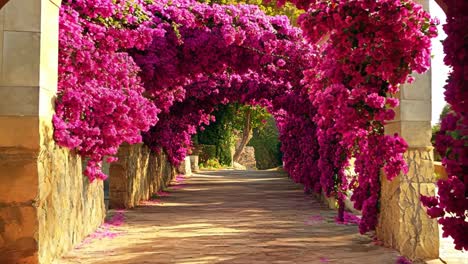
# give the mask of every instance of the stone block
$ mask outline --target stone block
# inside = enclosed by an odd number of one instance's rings
[[[401,91],[401,99],[406,100],[414,100],[431,101],[431,70],[423,74],[419,74],[415,73],[411,76],[415,77],[415,81],[411,84],[406,84],[402,86]]]
[[[41,34],[40,69],[41,67],[40,76],[40,85],[42,89],[46,89],[55,94],[57,90],[58,68],[58,49],[59,15],[59,9],[56,4],[49,1],[42,1],[41,10],[41,17],[47,18],[41,20],[41,27],[42,29]]]
[[[105,216],[103,181],[96,181],[92,183],[82,174],[82,160],[78,155],[57,146],[48,133],[40,133],[43,135],[41,151],[37,161],[39,195],[35,203],[39,228],[37,235],[39,243],[38,258],[40,263],[49,263],[69,250],[102,224]],[[48,126],[45,122],[43,128]]]
[[[31,116],[0,116],[0,147],[11,147],[33,149],[39,149],[39,133],[33,133],[39,131],[39,118]]]
[[[191,166],[191,161],[189,156],[187,156],[181,163],[178,167],[177,169],[178,173],[189,176],[192,175]]]
[[[31,206],[38,194],[37,152],[26,149],[10,148],[0,148],[0,204],[28,204]]]
[[[175,175],[175,168],[167,161],[167,157],[163,154],[157,154],[149,150],[149,148],[140,144],[130,146],[126,145],[121,146],[118,153],[119,161],[110,164],[109,187],[109,208],[132,208],[138,205],[141,201],[150,199],[155,193],[167,187]]]
[[[435,183],[436,179],[434,172],[433,149],[431,146],[426,148],[409,148],[404,155],[404,157],[408,165],[409,171],[405,177],[408,181],[420,183]]]
[[[105,213],[103,198],[103,189],[102,182],[89,183],[87,179],[83,177],[82,172],[81,160],[77,155],[57,146],[53,140],[50,133],[42,131],[51,129],[50,121],[43,120],[41,127],[34,130],[27,130],[30,136],[36,134],[35,140],[40,149],[32,149],[17,147],[0,147],[0,263],[51,263],[55,259],[78,243],[86,236],[93,232],[103,221]],[[39,133],[41,136],[41,144],[39,144]]]
[[[388,135],[392,135],[397,132],[401,137],[403,137],[410,147],[425,147],[431,145],[430,141],[432,134],[431,126],[430,121],[394,121],[388,123],[385,127],[385,133]]]
[[[21,86],[13,87],[4,87],[0,86],[0,98],[2,98],[2,102],[0,105],[0,115],[5,116],[37,116],[39,112],[39,94],[40,92],[39,87],[19,87]]]
[[[0,263],[38,263],[37,255],[38,245],[37,237],[38,227],[36,213],[36,209],[31,205],[21,205],[13,206],[8,205],[0,207]]]
[[[39,86],[40,69],[39,71],[40,63],[40,33],[4,31],[3,52],[3,58],[0,82],[0,86]]]
[[[432,113],[431,105],[431,101],[427,100],[426,101],[420,100],[401,100],[400,105],[396,110],[396,115],[395,120],[408,121],[427,121],[431,120],[431,111]]]
[[[41,18],[41,4],[46,1],[15,0],[11,0],[2,8],[5,9],[5,19],[4,30],[9,31],[19,31],[36,32],[40,32]]]
[[[377,235],[379,239],[383,241],[385,245],[396,249],[403,255],[412,259],[433,259],[438,257],[439,251],[439,241],[437,221],[429,218],[420,202],[420,195],[434,195],[435,191],[432,147],[417,149],[411,148],[404,154],[409,167],[409,172],[405,175],[401,175],[389,182],[383,175],[381,179],[382,185],[381,194],[379,222],[377,229]]]
[[[439,254],[439,246],[438,225],[435,219],[430,219],[420,202],[420,194],[427,195],[434,195],[435,189],[435,184],[431,183],[406,183],[401,185],[400,201],[399,202],[401,212],[400,217],[401,224],[400,224],[398,249],[402,255],[408,256],[413,259],[430,259],[437,258]]]
[[[192,172],[198,172],[199,170],[199,156],[197,155],[191,155],[190,157],[189,155],[191,167]]]

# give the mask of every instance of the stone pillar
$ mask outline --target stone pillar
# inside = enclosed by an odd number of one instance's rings
[[[38,259],[38,234],[39,230],[37,205],[39,196],[39,185],[41,170],[38,163],[38,158],[40,154],[45,140],[51,136],[52,130],[50,124],[52,109],[51,101],[55,93],[57,85],[58,23],[58,6],[52,2],[44,1],[10,0],[0,11],[0,118],[0,233],[0,263],[36,263]]]
[[[104,214],[102,183],[89,184],[88,180],[83,177],[80,157],[56,145],[53,140],[52,116],[54,112],[53,103],[57,89],[58,61],[58,29],[60,0],[10,0],[0,11],[0,166],[0,263],[49,263],[97,228],[103,220]]]
[[[409,172],[396,178],[390,182],[383,175],[379,225],[377,229],[377,236],[387,246],[395,248],[403,255],[412,259],[431,259],[438,258],[439,252],[439,243],[438,226],[437,221],[429,218],[420,202],[420,194],[427,195],[434,195],[435,189],[435,180],[433,158],[433,148],[430,141],[431,137],[431,76],[429,72],[423,75],[417,75],[415,83],[403,86],[399,94],[400,105],[396,110],[396,119],[385,126],[385,132],[390,135],[397,133],[407,141],[409,148],[405,155],[409,168]],[[428,0],[421,0],[425,7],[428,8]]]
[[[180,164],[177,169],[177,172],[184,175],[191,176],[192,174],[191,165],[191,161],[190,156],[186,156],[182,162]]]
[[[192,172],[196,172],[195,173],[199,172],[199,156],[197,155],[191,155],[189,156],[190,160],[191,168]]]

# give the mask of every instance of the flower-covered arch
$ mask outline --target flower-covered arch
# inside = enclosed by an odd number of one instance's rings
[[[265,106],[276,118],[283,147],[285,166],[292,178],[309,189],[336,196],[341,204],[346,191],[352,190],[355,207],[364,211],[359,230],[363,232],[374,229],[377,221],[381,168],[389,180],[407,169],[402,155],[407,147],[405,141],[397,135],[384,135],[384,125],[396,115],[392,109],[399,101],[393,97],[401,84],[413,81],[409,75],[413,71],[421,73],[429,69],[430,53],[430,38],[436,36],[435,23],[421,7],[411,1],[371,0],[337,1],[291,1],[308,12],[298,20],[302,30],[292,27],[286,17],[268,17],[255,6],[241,5],[208,5],[188,0],[166,1],[121,1],[101,0],[99,6],[93,1],[64,1],[61,9],[60,40],[59,97],[54,118],[55,138],[60,145],[75,149],[80,155],[89,158],[86,174],[91,180],[105,177],[100,168],[103,159],[112,160],[122,142],[135,143],[143,141],[155,151],[164,150],[175,165],[181,161],[191,146],[190,137],[200,127],[213,121],[211,114],[218,104],[233,102]],[[351,158],[355,158],[357,177],[350,179],[344,174]]]

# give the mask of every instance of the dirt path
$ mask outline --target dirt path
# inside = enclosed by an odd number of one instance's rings
[[[186,180],[183,184],[171,189],[161,197],[134,209],[123,212],[117,212],[110,226],[106,226],[91,238],[56,263],[217,263],[343,263],[357,263],[394,264],[399,255],[395,251],[374,245],[369,237],[359,235],[357,225],[339,225],[334,222],[335,213],[310,197],[304,195],[299,186],[293,183],[281,173],[270,171],[218,171],[198,173]]]

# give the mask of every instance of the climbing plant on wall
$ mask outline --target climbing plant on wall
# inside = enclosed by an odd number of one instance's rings
[[[354,206],[362,211],[361,232],[372,230],[377,222],[380,183],[379,174],[382,168],[390,180],[407,167],[402,157],[407,145],[398,135],[383,135],[383,125],[394,117],[393,109],[399,101],[391,96],[398,91],[399,85],[411,81],[410,72],[422,73],[430,67],[430,38],[436,35],[434,22],[420,6],[410,1],[336,0],[292,1],[297,7],[308,10],[297,19],[302,29],[294,28],[286,16],[268,16],[255,5],[210,5],[190,0],[145,1],[139,0],[101,0],[98,8],[92,0],[64,1],[61,10],[59,99],[56,105],[57,113],[54,118],[55,138],[58,144],[74,149],[81,155],[90,159],[86,173],[90,179],[106,177],[99,171],[102,159],[114,156],[120,144],[143,142],[154,151],[165,151],[170,161],[177,166],[191,147],[191,138],[197,129],[214,121],[212,114],[217,105],[235,102],[243,105],[262,106],[272,113],[278,125],[286,169],[294,180],[303,184],[306,188],[337,197],[341,205],[344,193],[352,189]],[[351,158],[355,158],[357,177],[350,182],[344,173]]]
[[[428,207],[428,213],[432,218],[437,218],[442,227],[444,237],[451,236],[454,240],[456,249],[468,250],[468,118],[467,114],[468,104],[467,66],[468,56],[467,52],[468,40],[468,30],[466,26],[468,19],[466,12],[468,5],[467,1],[443,0],[446,8],[447,22],[443,27],[448,37],[443,41],[445,56],[444,62],[452,67],[445,88],[445,100],[449,103],[451,110],[441,121],[440,130],[435,139],[436,150],[443,156],[442,162],[447,171],[448,180],[438,180],[438,194],[434,197],[421,197],[423,204]]]

